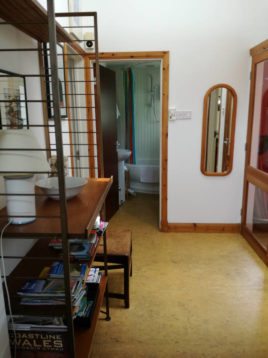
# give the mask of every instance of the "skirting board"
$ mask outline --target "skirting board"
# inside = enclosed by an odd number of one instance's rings
[[[240,233],[240,230],[241,226],[239,223],[235,224],[221,223],[167,223],[167,225],[163,225],[162,227],[162,231],[169,232],[197,232],[204,233],[208,232],[219,233],[223,232],[226,233]]]

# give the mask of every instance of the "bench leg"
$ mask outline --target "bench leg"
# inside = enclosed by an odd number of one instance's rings
[[[129,308],[130,307],[129,290],[129,281],[130,267],[130,263],[128,257],[124,266],[124,294],[125,308]]]

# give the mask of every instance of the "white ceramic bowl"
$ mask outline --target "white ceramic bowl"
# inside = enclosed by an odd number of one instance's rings
[[[52,177],[48,178],[37,181],[35,185],[40,188],[41,188],[44,193],[49,197],[55,200],[59,200],[59,198],[58,177]],[[66,198],[67,200],[72,198],[79,194],[80,192],[87,182],[87,178],[75,177],[65,177],[66,194]]]

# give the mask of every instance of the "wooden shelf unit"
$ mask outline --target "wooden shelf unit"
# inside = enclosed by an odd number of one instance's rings
[[[70,276],[69,265],[68,240],[72,238],[86,238],[93,226],[97,216],[103,208],[106,197],[112,184],[112,178],[101,178],[97,179],[90,179],[80,194],[76,197],[67,201],[65,195],[60,193],[60,201],[45,198],[40,191],[36,190],[36,201],[37,207],[36,220],[30,224],[8,226],[4,233],[5,240],[32,238],[38,239],[35,244],[24,257],[13,257],[21,260],[8,279],[11,297],[15,297],[21,283],[29,278],[37,278],[43,267],[49,262],[59,259],[58,255],[48,248],[48,241],[52,238],[58,237],[63,239],[63,251],[62,258],[66,267],[64,280],[65,288],[69,287]],[[39,103],[46,102],[44,95],[45,91],[42,82],[51,81],[53,94],[55,89],[54,105],[56,142],[56,154],[60,163],[58,172],[59,180],[64,180],[63,155],[60,122],[61,118],[57,113],[57,107],[60,108],[59,101],[59,90],[55,74],[58,70],[55,59],[52,58],[56,52],[56,43],[61,43],[69,46],[64,46],[64,59],[68,58],[68,48],[72,49],[71,53],[79,56],[83,59],[85,83],[86,107],[86,115],[84,119],[88,122],[85,130],[88,140],[88,146],[92,145],[90,141],[93,121],[91,82],[93,83],[95,94],[95,116],[97,131],[96,138],[99,143],[100,128],[98,119],[100,115],[99,104],[100,93],[99,85],[97,25],[96,13],[92,12],[82,13],[82,16],[92,16],[94,24],[93,28],[94,36],[95,78],[90,77],[90,65],[80,41],[57,22],[55,24],[55,33],[51,35],[55,18],[74,16],[79,16],[79,13],[64,13],[54,14],[49,16],[45,9],[35,0],[0,0],[0,26],[10,25],[20,30],[38,42],[36,48],[1,48],[0,52],[25,52],[31,56],[32,51],[37,51],[42,61],[44,55],[42,43],[50,43],[51,67],[55,72],[51,71],[51,80],[44,79],[44,70],[40,68],[42,98]],[[90,328],[84,328],[74,327],[72,320],[70,295],[66,294],[66,303],[63,307],[53,306],[42,306],[28,307],[19,305],[18,296],[15,300],[13,313],[21,313],[37,315],[41,312],[45,315],[61,315],[66,318],[68,329],[68,353],[70,358],[76,357],[83,358],[89,356],[93,337],[97,320],[104,297],[107,284],[107,270],[101,280],[99,291]],[[88,151],[89,171],[90,175],[96,172],[95,163],[101,163]],[[0,212],[0,230],[4,227],[8,220],[7,210],[3,208]],[[68,117],[70,117],[71,107],[68,89],[66,84],[66,105]],[[36,73],[22,74],[28,79],[38,77]],[[45,108],[47,103],[43,104],[44,117],[48,116]],[[88,263],[90,267],[93,263],[94,253]],[[44,128],[48,125],[48,118],[44,118]],[[70,69],[69,64],[65,70],[65,77]],[[48,13],[52,14],[51,2]],[[66,226],[61,222],[64,216]]]
[[[79,195],[72,199],[67,201],[68,229],[68,237],[84,237],[91,229],[104,203],[107,194],[112,184],[112,179],[107,178],[91,179],[89,177],[88,182]],[[5,236],[14,236],[14,233],[17,237],[46,236],[60,236],[61,234],[59,201],[58,201],[41,196],[37,198],[37,219],[31,223],[23,225],[15,225],[9,226],[5,232]],[[1,219],[0,220],[0,226],[4,225],[6,222],[5,216],[7,216],[6,209],[2,209],[0,212]]]
[[[26,306],[20,305],[20,298],[16,293],[28,279],[36,279],[39,275],[44,267],[60,259],[64,260],[61,254],[48,246],[51,237],[58,236],[58,228],[53,223],[49,226],[47,222],[49,234],[46,234],[47,238],[43,237],[39,238],[35,244],[15,268],[8,278],[8,284],[12,305],[13,314],[31,314],[40,315],[40,311],[45,315],[49,315],[60,316],[64,315],[65,307],[61,305],[57,306]],[[77,220],[71,220],[70,227],[72,235],[78,235],[75,237],[86,237],[91,230],[98,214],[104,204],[106,196],[112,183],[112,179],[100,178],[102,179],[89,179],[88,183],[84,190],[76,197],[68,201],[69,215],[73,216],[75,207]],[[89,356],[93,337],[102,302],[103,302],[108,277],[104,275],[101,280],[95,308],[91,320],[91,324],[89,328],[74,326],[74,340],[76,356],[83,358]],[[39,219],[37,219],[33,227],[33,223],[24,225],[9,225],[8,236],[20,238],[29,237],[34,231],[36,235],[45,234],[41,231],[38,232]],[[41,199],[38,213],[43,214],[50,210],[52,214],[59,209],[59,202],[51,199]],[[99,239],[93,252],[92,252],[90,260],[82,260],[78,262],[87,262],[90,267],[93,264],[97,248],[100,242]]]
[[[71,223],[75,222],[74,226],[70,225],[72,235],[68,237],[84,238],[89,234],[104,203],[107,194],[112,183],[112,178],[109,179],[104,178],[100,179],[90,179],[86,187],[79,195],[68,202],[68,208],[73,208],[68,212],[72,217]],[[50,239],[59,235],[58,230],[48,232],[45,237],[39,238],[38,240],[23,259],[17,265],[8,279],[8,283],[11,297],[15,297],[18,290],[26,280],[38,278],[43,268],[55,261],[63,261],[64,258],[61,252],[48,246]],[[15,225],[9,226],[9,231],[5,232],[5,237],[9,236],[19,238],[31,237],[35,231],[35,235],[43,236],[45,232],[31,230],[33,223],[24,225]],[[39,208],[39,212],[44,214],[49,208],[53,214],[55,210],[59,210],[59,202],[51,199],[43,199]],[[98,239],[96,246],[92,252],[89,260],[79,260],[80,263],[85,262],[92,267],[100,239]],[[15,299],[15,310],[13,305],[13,314],[22,314],[25,308],[16,303]],[[49,230],[55,229],[54,223],[49,227],[49,220],[47,217],[47,226]],[[50,308],[42,306],[42,310],[50,312]],[[38,218],[35,223],[34,228],[38,229]],[[62,312],[59,306],[54,311]],[[40,310],[40,306],[36,306],[34,310]],[[27,307],[26,311],[31,311]],[[74,213],[74,208],[77,211]]]

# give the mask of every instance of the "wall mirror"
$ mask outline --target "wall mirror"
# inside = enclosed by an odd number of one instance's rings
[[[202,139],[201,158],[201,171],[204,175],[213,176],[221,176],[228,175],[232,169],[233,158],[234,140],[236,115],[237,101],[237,96],[235,90],[227,84],[217,84],[209,89],[206,93],[204,98],[203,119]]]

